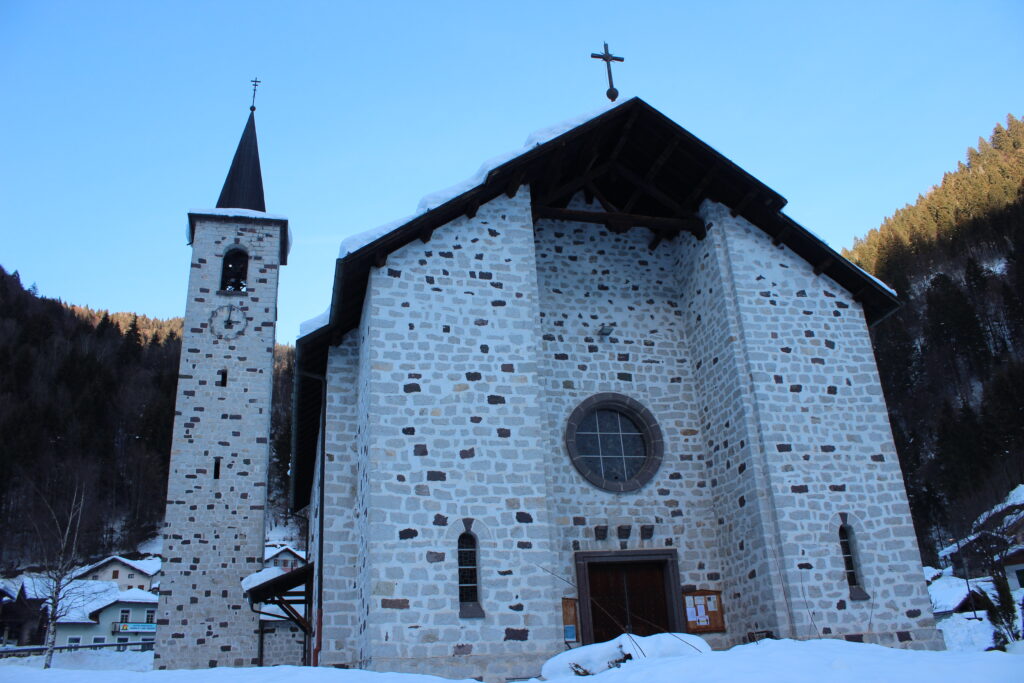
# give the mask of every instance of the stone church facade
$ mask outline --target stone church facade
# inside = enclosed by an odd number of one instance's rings
[[[306,664],[431,673],[496,681],[538,675],[543,660],[566,648],[634,632],[693,631],[720,649],[761,637],[832,637],[911,648],[940,648],[868,332],[898,305],[895,295],[781,212],[786,200],[638,98],[530,142],[526,149],[431,203],[407,223],[354,242],[337,262],[328,315],[297,341],[292,478],[294,508],[309,519],[308,565],[242,592],[239,580],[260,568],[277,274],[287,257],[288,221],[265,214],[252,116],[215,211],[190,214],[192,262],[169,489],[157,667],[170,668],[257,663],[257,619],[245,603],[305,593],[306,606],[292,615],[306,636]],[[241,252],[249,269],[244,288],[229,284]]]
[[[568,646],[630,633],[692,630],[721,648],[759,637],[837,637],[911,648],[940,648],[866,324],[896,308],[894,295],[781,213],[783,199],[638,99],[629,101],[524,152],[403,226],[358,246],[338,261],[329,321],[297,342],[295,502],[310,511],[310,557],[316,568],[311,594],[312,663],[500,679],[537,675],[543,660]]]

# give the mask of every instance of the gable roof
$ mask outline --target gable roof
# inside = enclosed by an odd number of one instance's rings
[[[370,269],[384,264],[388,254],[416,239],[427,240],[433,231],[461,216],[474,217],[479,207],[503,193],[513,197],[520,186],[529,183],[535,218],[550,217],[573,219],[565,205],[581,190],[598,198],[605,210],[605,223],[613,230],[643,225],[654,232],[651,248],[685,230],[703,239],[705,226],[693,214],[705,198],[723,204],[771,236],[775,243],[783,244],[854,295],[862,304],[869,324],[879,321],[900,305],[893,292],[780,211],[787,200],[639,98],[633,98],[550,138],[531,144],[519,154],[506,156],[451,192],[426,198],[428,210],[371,235],[337,259],[331,303],[318,328],[297,339],[293,419],[292,504],[298,509],[307,503],[320,416],[321,386],[329,348],[359,324]]]
[[[158,558],[149,558],[141,560],[130,560],[121,556],[111,556],[99,561],[80,570],[74,574],[75,578],[81,577],[106,565],[113,562],[119,562],[124,565],[148,576],[153,576],[161,570],[161,560]]]

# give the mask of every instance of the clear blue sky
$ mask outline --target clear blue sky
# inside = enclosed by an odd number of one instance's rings
[[[296,243],[281,282],[279,342],[291,342],[301,321],[325,309],[340,239],[413,212],[420,197],[471,175],[483,160],[521,145],[529,132],[601,106],[606,86],[603,65],[588,56],[605,42],[627,61],[616,66],[616,84],[624,98],[640,96],[784,196],[791,216],[841,249],[935,183],[1008,113],[1024,115],[1024,2],[1017,0],[960,2],[463,2],[60,2],[5,0],[0,3],[0,235],[0,265],[37,285],[41,294],[88,306],[166,317],[183,314],[190,253],[185,243],[186,211],[214,206],[248,112],[250,78],[262,78],[257,119],[268,211],[289,216]]]

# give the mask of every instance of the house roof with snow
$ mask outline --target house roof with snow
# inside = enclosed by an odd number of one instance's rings
[[[160,598],[151,592],[135,588],[121,591],[115,581],[76,580],[71,582],[64,600],[68,609],[66,613],[58,619],[58,623],[96,623],[100,611],[116,603],[137,604],[156,604]]]
[[[1003,501],[981,514],[975,521],[972,528],[976,530],[979,529],[1006,528],[1019,522],[1024,518],[1024,483],[1014,488]]]
[[[531,135],[523,149],[490,160],[469,180],[423,198],[416,214],[344,241],[336,266],[329,311],[304,326],[296,345],[296,387],[293,410],[293,505],[298,509],[307,503],[320,411],[320,384],[312,377],[323,375],[329,348],[359,324],[370,269],[384,265],[388,254],[417,239],[428,240],[434,230],[462,216],[473,217],[481,206],[504,193],[513,197],[521,185],[529,184],[534,218],[599,221],[615,231],[644,226],[652,231],[651,249],[685,231],[703,239],[706,225],[694,213],[706,198],[725,205],[771,236],[775,243],[783,244],[850,292],[862,303],[868,323],[878,322],[900,305],[893,291],[838,254],[822,240],[781,212],[787,200],[638,97]],[[604,213],[571,211],[565,207],[581,191],[599,198]]]
[[[971,592],[978,598],[977,610],[984,610],[989,602],[997,599],[995,587],[990,579],[974,579],[969,582],[963,579],[944,572],[943,575],[929,582],[928,589],[934,613],[938,614],[952,612],[968,602]]]
[[[291,553],[301,560],[305,560],[306,556],[305,552],[294,548],[285,544],[284,546],[266,546],[264,550],[264,561],[270,561],[275,557],[287,551]]]
[[[158,573],[161,568],[161,560],[158,558],[148,558],[140,560],[130,560],[121,556],[114,555],[106,558],[84,568],[75,573],[76,578],[81,577],[98,570],[113,562],[118,562],[139,572],[151,577]]]

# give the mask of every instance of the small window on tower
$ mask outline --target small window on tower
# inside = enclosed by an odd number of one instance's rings
[[[247,292],[247,278],[248,254],[244,249],[236,247],[228,250],[224,257],[220,290],[227,292]]]
[[[851,600],[868,600],[869,596],[861,584],[857,551],[853,529],[849,524],[841,524],[839,528],[839,534],[840,548],[843,560],[845,573],[850,593]]]
[[[222,457],[218,456],[214,458],[214,466],[213,479],[219,479],[220,477],[221,467],[221,463]]]
[[[222,369],[217,371],[218,379],[215,385],[222,387],[227,387],[227,369]]]
[[[458,568],[459,616],[463,618],[480,618],[485,616],[480,604],[479,595],[477,542],[476,537],[471,533],[467,532],[460,535],[458,539]]]

